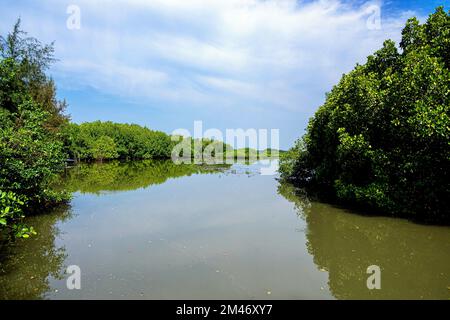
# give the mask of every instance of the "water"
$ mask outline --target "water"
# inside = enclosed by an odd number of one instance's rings
[[[0,299],[7,299],[306,299],[394,299],[401,298],[450,299],[450,228],[420,225],[399,219],[363,216],[319,202],[311,202],[292,186],[278,183],[274,176],[260,175],[260,164],[224,166],[181,166],[162,161],[145,161],[130,163],[110,163],[78,166],[69,170],[58,186],[75,192],[71,205],[27,220],[40,232],[37,236],[2,249],[0,275]],[[81,269],[81,290],[67,290],[65,269],[70,265],[78,265]],[[381,290],[368,290],[366,268],[377,264],[381,269]]]

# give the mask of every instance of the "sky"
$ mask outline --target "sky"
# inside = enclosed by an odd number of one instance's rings
[[[45,43],[54,42],[56,62],[49,71],[58,86],[58,98],[67,100],[72,121],[79,123],[96,120],[135,123],[168,133],[181,128],[194,132],[194,121],[202,121],[204,130],[209,128],[228,129],[279,129],[281,149],[287,149],[304,133],[308,120],[325,100],[325,95],[339,80],[343,73],[351,71],[357,63],[364,63],[368,55],[381,47],[384,40],[389,39],[399,42],[402,28],[408,17],[417,16],[421,22],[440,5],[449,6],[449,1],[421,0],[350,1],[338,0],[297,1],[293,0],[110,0],[43,0],[37,1],[3,0],[0,15],[0,33],[5,36],[19,16],[22,21],[22,27],[30,35]]]

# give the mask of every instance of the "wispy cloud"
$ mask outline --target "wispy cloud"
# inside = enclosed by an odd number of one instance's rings
[[[89,86],[99,91],[151,101],[177,103],[184,108],[191,106],[226,106],[231,113],[242,114],[242,108],[263,108],[268,112],[284,111],[311,114],[323,100],[323,95],[338,80],[342,73],[351,70],[356,62],[364,62],[366,56],[378,48],[386,38],[399,39],[402,25],[414,12],[400,12],[395,16],[383,14],[383,3],[378,1],[359,4],[337,0],[306,1],[244,0],[203,1],[199,0],[166,0],[64,1],[48,0],[35,4],[18,1],[0,13],[0,28],[10,27],[12,20],[18,13],[22,16],[25,28],[35,35],[48,40],[56,40],[56,53],[60,61],[52,71],[64,87],[78,87]],[[70,30],[65,27],[66,6],[73,3],[81,8],[82,29]],[[367,8],[374,5],[381,7],[381,29],[369,29],[367,23],[372,13]]]

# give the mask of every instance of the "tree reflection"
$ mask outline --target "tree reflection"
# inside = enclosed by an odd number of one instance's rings
[[[145,160],[141,161],[124,162],[115,161],[104,163],[80,164],[72,168],[67,169],[61,180],[56,183],[58,187],[73,192],[78,191],[82,193],[99,193],[102,191],[124,191],[142,188],[157,184],[161,184],[169,179],[192,175],[195,174],[216,173],[230,167],[229,165],[206,165],[184,164],[176,164],[172,161],[156,160]]]
[[[62,279],[66,276],[65,271],[65,262],[67,255],[64,246],[58,246],[57,239],[60,232],[58,224],[72,217],[70,207],[62,206],[51,212],[27,218],[27,224],[31,225],[39,232],[36,236],[29,239],[19,239],[13,243],[0,243],[0,299],[44,299],[53,289],[50,285],[51,278]],[[170,161],[148,161],[120,162],[113,162],[93,164],[81,164],[66,171],[55,184],[56,187],[72,192],[78,191],[84,193],[99,193],[103,191],[123,191],[149,187],[149,186],[163,183],[169,179],[196,174],[216,173],[222,171],[230,166],[224,165],[189,165],[183,164],[177,165]]]
[[[56,247],[55,240],[59,234],[58,223],[71,218],[70,208],[67,206],[62,206],[49,213],[31,217],[26,221],[37,229],[39,234],[29,239],[19,239],[14,243],[6,245],[0,247],[0,300],[9,299],[34,299],[45,298],[45,294],[51,290],[49,283],[49,276],[60,280],[64,275],[64,261],[66,257],[65,247]]]
[[[450,231],[448,227],[443,227],[419,225],[400,219],[381,217],[370,217],[351,213],[345,210],[322,203],[309,201],[305,193],[288,184],[279,184],[278,192],[288,200],[294,203],[297,213],[307,224],[307,248],[319,270],[328,271],[329,277],[328,285],[333,295],[339,299],[448,299],[450,295],[448,287],[450,283]],[[381,269],[381,290],[367,290],[366,281],[369,275],[366,271],[369,265],[378,265]]]

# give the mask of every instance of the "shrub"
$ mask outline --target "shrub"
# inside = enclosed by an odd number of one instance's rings
[[[31,235],[36,234],[33,228],[27,226],[21,222],[24,217],[23,210],[25,206],[27,199],[26,197],[18,195],[10,191],[6,192],[0,190],[0,224],[1,228],[8,238],[10,236],[18,237],[27,238]]]
[[[309,122],[306,135],[290,150],[282,156],[280,167],[281,177],[302,186],[328,192],[337,200],[394,215],[427,221],[450,222],[450,217],[448,209],[450,196],[449,178],[450,158],[450,72],[449,68],[450,14],[439,7],[422,26],[415,18],[409,19],[402,33],[401,54],[391,40],[386,41],[382,48],[369,57],[364,65],[357,65],[353,71],[343,77],[327,96],[326,100]]]
[[[55,95],[55,87],[53,81],[46,76],[45,71],[53,60],[52,55],[53,50],[52,46],[44,46],[34,38],[24,37],[25,33],[20,30],[20,19],[14,27],[13,31],[5,37],[0,37],[0,171],[1,209],[0,231],[5,231],[12,236],[27,237],[34,233],[33,229],[26,226],[21,221],[24,216],[64,201],[69,197],[65,194],[53,191],[49,187],[50,182],[55,174],[63,168],[65,157],[60,139],[59,127],[67,121],[67,117],[62,113],[65,106],[64,102],[57,101]]]

